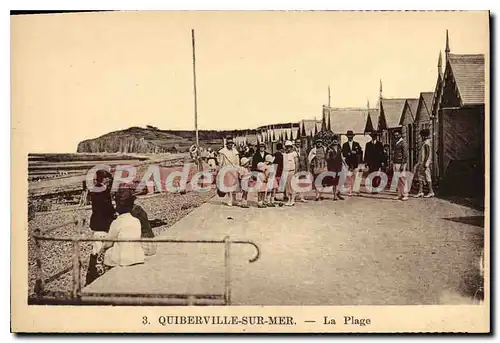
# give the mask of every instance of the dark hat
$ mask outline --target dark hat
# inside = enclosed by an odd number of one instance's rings
[[[115,200],[118,202],[130,201],[134,201],[136,199],[135,190],[135,185],[131,184],[121,184],[118,189],[115,196]]]
[[[265,143],[263,142],[261,142],[257,145],[260,147],[261,146],[266,147]]]
[[[377,131],[372,131],[371,133],[370,131],[370,136],[378,136],[380,133]]]
[[[234,137],[228,136],[226,139],[226,144],[229,143],[234,143],[233,138]]]
[[[134,203],[136,197],[134,193],[135,189],[129,185],[124,185],[119,188],[115,195],[116,211],[121,214],[129,212],[133,209]]]
[[[339,136],[337,135],[333,135],[332,140],[334,140],[338,141],[339,140]]]
[[[352,130],[348,130],[346,134],[346,136],[354,136],[354,132]]]
[[[113,176],[108,171],[101,169],[96,171],[96,179],[99,180],[103,180],[105,178],[110,178]]]
[[[428,129],[423,129],[421,130],[420,131],[420,135],[426,137],[430,136],[430,130]]]

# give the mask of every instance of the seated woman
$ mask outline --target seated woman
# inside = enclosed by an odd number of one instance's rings
[[[135,197],[131,188],[120,188],[117,193],[115,198],[116,204],[116,209],[119,215],[112,223],[108,232],[107,239],[141,239],[141,225],[140,220],[132,216],[131,212],[134,206]],[[105,242],[97,258],[97,273],[99,277],[112,268],[118,266],[129,266],[145,262],[145,255],[140,242]]]

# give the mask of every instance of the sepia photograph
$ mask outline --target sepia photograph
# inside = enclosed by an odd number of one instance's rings
[[[73,330],[58,321],[85,311],[89,328],[101,309],[119,317],[135,314],[135,330],[154,330],[188,324],[190,330],[227,329],[246,332],[273,330],[318,332],[372,330],[412,331],[411,323],[389,328],[371,308],[418,310],[416,330],[440,332],[439,325],[459,325],[463,332],[489,329],[490,125],[489,82],[490,17],[488,11],[399,12],[271,11],[228,12],[166,11],[100,11],[77,13],[11,14],[11,81],[13,181],[20,187],[13,189],[12,265],[12,311],[17,313],[17,327],[30,331],[29,322],[40,330]]]

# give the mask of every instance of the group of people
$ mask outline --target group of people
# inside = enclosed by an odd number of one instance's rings
[[[202,161],[207,164],[209,168],[213,169],[219,166],[219,156],[218,152],[214,150],[210,147],[205,148],[203,147],[199,147],[199,155],[198,157],[196,152],[193,145],[193,149],[191,152],[191,158],[195,160],[199,157]],[[258,143],[250,143],[246,144],[240,143],[236,149],[240,157],[241,158],[246,157],[251,159],[255,153],[254,147],[258,149]],[[233,146],[235,146],[234,141],[233,142]]]
[[[303,192],[296,192],[292,186],[292,178],[296,173],[305,171],[311,173],[313,178],[312,183],[316,192],[315,200],[319,202],[326,187],[332,187],[333,200],[344,200],[339,184],[347,184],[347,195],[359,194],[359,190],[354,187],[360,164],[365,163],[365,172],[398,173],[397,199],[407,201],[412,180],[404,173],[408,171],[409,154],[407,145],[400,131],[394,131],[394,144],[392,157],[389,153],[389,146],[379,141],[379,132],[372,132],[370,141],[366,143],[364,154],[360,144],[354,140],[355,134],[350,130],[346,132],[347,142],[341,145],[339,136],[335,135],[327,142],[319,137],[315,139],[314,147],[306,152],[299,139],[294,143],[288,140],[285,144],[277,143],[275,154],[267,153],[265,143],[259,143],[257,151],[250,155],[241,153],[235,146],[232,137],[226,138],[226,146],[218,151],[218,163],[220,167],[233,167],[232,171],[224,173],[224,185],[245,184],[251,189],[260,180],[256,205],[260,208],[277,206],[276,195],[282,190],[284,202],[278,205],[294,206],[297,195],[300,202],[307,202]],[[419,185],[419,191],[416,197],[434,197],[430,170],[431,154],[430,132],[427,128],[420,131],[422,143],[414,174]],[[238,189],[227,193],[218,193],[228,197],[227,205],[232,206],[236,203],[236,193],[241,191],[242,195],[239,207],[248,208],[248,189]],[[373,193],[378,193],[381,177],[376,175],[371,181]],[[422,189],[426,183],[430,192],[425,196]],[[320,186],[315,182],[321,176]],[[284,189],[278,186],[284,183]]]
[[[222,169],[226,167],[232,167],[231,171],[224,173],[224,185],[244,184],[253,189],[258,182],[259,186],[257,190],[257,205],[259,208],[268,207],[274,207],[279,205],[294,206],[296,195],[291,184],[291,179],[295,173],[302,171],[307,169],[304,157],[305,153],[301,147],[300,141],[296,141],[295,145],[290,140],[284,143],[277,143],[276,147],[276,151],[273,155],[266,150],[266,145],[262,142],[258,144],[257,151],[250,153],[247,151],[242,157],[240,151],[236,149],[232,137],[226,138],[226,146],[218,151],[219,161],[219,165]],[[244,208],[248,208],[248,189],[242,189],[242,199],[239,205]],[[232,191],[227,193],[229,207],[236,203],[236,191]],[[284,194],[283,198],[284,202],[277,202],[276,196],[280,191],[280,186],[283,181],[285,188],[281,187]],[[307,202],[300,193],[299,201]]]
[[[136,198],[133,186],[121,185],[114,196],[116,207],[113,206],[111,188],[113,181],[112,176],[108,171],[100,170],[96,174],[96,178],[94,188],[89,193],[92,209],[90,221],[90,228],[93,232],[93,238],[110,240],[115,239],[124,239],[135,240],[143,238],[154,238],[154,234],[151,228],[146,211],[140,206],[134,203]],[[95,241],[93,245],[86,277],[86,285],[91,283],[110,269],[117,266],[127,266],[144,263],[146,256],[155,255],[157,245],[153,242],[125,242]]]

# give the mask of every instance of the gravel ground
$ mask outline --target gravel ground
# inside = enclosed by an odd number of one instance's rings
[[[160,194],[139,198],[136,203],[143,207],[152,223],[154,234],[158,235],[194,209],[210,199],[214,194],[214,190],[204,193],[198,193],[192,192],[184,194]],[[72,266],[72,243],[45,241],[41,243],[43,260],[42,265],[45,280],[65,269]],[[76,208],[66,211],[58,211],[43,213],[37,213],[34,219],[29,222],[29,233],[31,234],[38,228],[43,230],[50,226],[72,221],[77,216],[90,220],[91,210],[87,208]],[[28,241],[28,269],[29,293],[33,294],[36,275],[36,263],[34,240],[30,237]],[[70,291],[72,277],[71,269],[52,281],[46,282],[45,289],[52,291]],[[82,281],[84,282],[92,243],[86,242],[80,242],[80,254],[82,262]],[[70,225],[50,232],[51,237],[71,237],[79,234],[75,225]],[[91,231],[87,226],[81,229],[82,237],[91,237]]]

